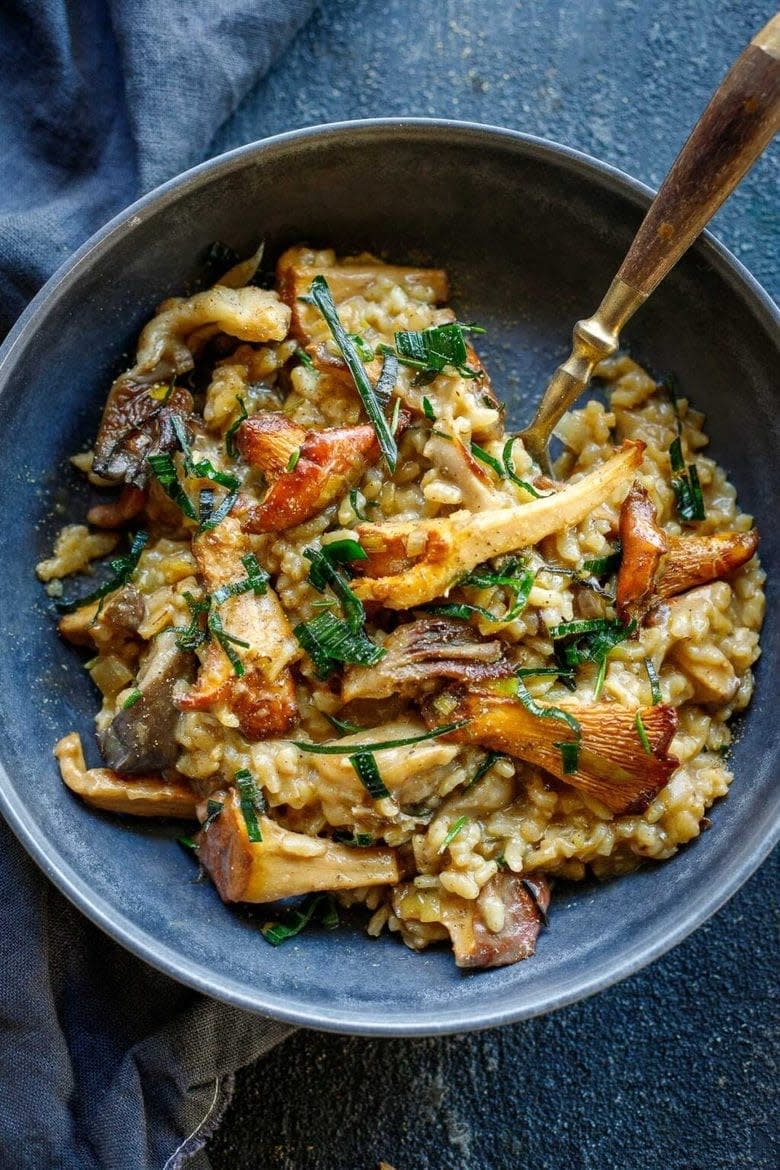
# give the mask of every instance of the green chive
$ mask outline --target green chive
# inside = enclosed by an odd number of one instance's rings
[[[266,594],[269,576],[259,565],[254,554],[249,553],[241,558],[241,562],[247,573],[246,577],[238,581],[222,586],[215,590],[212,596],[213,603],[218,607],[225,602],[228,598],[252,591],[257,597]]]
[[[362,665],[373,665],[385,656],[386,650],[374,643],[361,631],[355,631],[345,622],[327,610],[310,621],[298,624],[292,631],[301,646],[311,657],[318,675],[322,679],[327,678],[338,662]]]
[[[412,736],[393,740],[370,742],[352,745],[347,748],[343,745],[323,744],[310,743],[301,741],[291,741],[299,750],[313,754],[345,755],[350,751],[358,751],[362,753],[373,753],[397,747],[406,746],[437,738],[466,726],[471,721],[467,719],[437,727],[427,732]]]
[[[232,459],[236,459],[238,455],[235,443],[235,438],[238,430],[243,422],[249,417],[245,405],[244,399],[237,395],[236,400],[240,408],[240,412],[238,417],[228,429],[225,435],[225,446],[227,455]]]
[[[653,704],[659,704],[662,698],[661,694],[660,681],[654,665],[651,658],[647,657],[643,660],[648,677],[651,691],[651,699]]]
[[[185,471],[190,475],[200,478],[206,478],[218,484],[231,490],[237,488],[239,482],[236,477],[228,473],[217,470],[209,460],[205,459],[195,462],[186,432],[186,426],[181,415],[173,413],[171,417],[171,423],[180,447],[184,456]]]
[[[640,710],[636,711],[635,726],[639,739],[646,754],[651,755],[653,754],[647,733],[642,719]]]
[[[431,421],[435,421],[435,416],[431,401],[426,397],[422,397],[422,408],[424,417]]]
[[[216,819],[222,811],[224,806],[223,802],[208,799],[206,807],[206,817],[201,826],[201,831],[207,832]]]
[[[240,657],[232,647],[237,646],[246,649],[251,648],[249,643],[230,634],[225,631],[220,614],[216,611],[212,611],[209,615],[207,621],[207,628],[213,638],[221,647],[231,663],[234,673],[238,677],[244,677],[245,669]]]
[[[513,445],[518,437],[514,436],[508,439],[505,444],[502,453],[502,458],[505,474],[508,479],[527,492],[535,498],[545,498],[545,495],[555,494],[553,493],[541,493],[531,484],[516,475],[512,454]]]
[[[470,447],[471,452],[474,457],[491,468],[500,480],[506,477],[505,469],[499,460],[490,454],[475,442],[471,442]]]
[[[292,451],[285,469],[288,473],[293,471],[299,462],[301,451],[300,447]]]
[[[375,838],[369,834],[357,832],[353,834],[345,831],[336,831],[333,835],[333,840],[337,843],[345,845],[352,848],[367,848],[375,845]]]
[[[142,698],[142,694],[141,690],[136,688],[125,699],[122,704],[122,709],[128,709],[134,705]]]
[[[559,742],[554,745],[561,751],[562,769],[565,775],[576,771],[578,756],[572,750],[575,746],[578,750],[581,737],[581,726],[574,716],[554,706],[542,707],[531,696],[521,678],[516,678],[515,684],[517,696],[530,713],[541,718],[551,718],[566,723],[575,735],[575,740]]]
[[[469,818],[465,815],[461,815],[451,826],[438,850],[438,854],[442,854],[459,834],[468,822]]]
[[[310,370],[314,369],[314,365],[311,358],[301,347],[297,347],[294,351],[294,355],[304,367]]]
[[[375,757],[370,751],[362,749],[348,758],[362,784],[371,797],[375,800],[385,798],[391,795],[383,781]]]
[[[105,597],[120,588],[129,581],[138,565],[142,552],[149,540],[149,533],[140,530],[134,537],[128,554],[123,557],[112,559],[109,563],[112,575],[106,582],[95,590],[81,598],[69,601],[61,599],[55,602],[56,609],[62,613],[71,613],[77,609],[97,601],[102,602]]]
[[[307,896],[298,906],[282,911],[277,921],[266,922],[260,929],[265,940],[273,946],[277,946],[300,933],[312,920],[319,920],[326,929],[335,929],[339,924],[339,917],[332,895],[325,893],[315,893]]]
[[[319,310],[325,320],[351,374],[366,411],[376,433],[383,456],[391,473],[395,471],[398,455],[397,444],[389,428],[374,389],[354,345],[342,325],[326,279],[319,274],[312,281],[309,299]]]
[[[263,814],[266,810],[266,803],[251,774],[246,768],[235,772],[234,781],[240,796],[240,807],[245,823],[249,840],[255,843],[263,842],[262,833],[257,818],[258,813]]]

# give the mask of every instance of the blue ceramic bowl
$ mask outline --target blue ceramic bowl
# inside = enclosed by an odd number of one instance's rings
[[[496,387],[518,426],[526,421],[546,378],[567,349],[572,322],[594,309],[630,242],[651,195],[646,188],[604,165],[564,148],[512,132],[455,123],[404,120],[351,123],[291,133],[232,152],[184,174],[135,204],[84,245],[35,298],[7,340],[0,356],[0,433],[7,505],[0,510],[0,546],[5,551],[0,597],[5,646],[0,661],[0,797],[6,818],[47,875],[90,918],[135,954],[193,987],[247,1009],[324,1029],[390,1035],[428,1034],[486,1027],[549,1011],[606,987],[662,954],[712,914],[756,868],[778,836],[778,746],[772,677],[778,662],[778,530],[774,508],[778,438],[772,386],[778,362],[778,312],[743,267],[710,237],[699,242],[636,318],[627,337],[638,357],[656,371],[675,371],[686,394],[708,414],[713,455],[725,465],[763,533],[762,557],[769,574],[769,601],[757,690],[733,756],[735,780],[729,797],[715,808],[713,829],[670,861],[600,887],[589,885],[559,895],[534,959],[509,968],[470,975],[457,971],[446,949],[414,954],[389,937],[371,941],[357,927],[305,935],[275,950],[258,933],[263,911],[224,908],[209,883],[195,884],[193,861],[174,843],[181,826],[141,823],[92,811],[63,788],[52,754],[53,742],[73,728],[90,744],[96,696],[75,652],[57,638],[49,605],[32,569],[63,522],[83,517],[85,493],[66,457],[90,443],[108,387],[144,321],[162,297],[197,285],[205,247],[216,238],[247,254],[265,237],[268,256],[301,239],[346,251],[368,249],[402,261],[430,261],[449,268],[457,313],[490,327],[482,347]]]

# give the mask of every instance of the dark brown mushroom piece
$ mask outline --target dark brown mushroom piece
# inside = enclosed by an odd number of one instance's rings
[[[134,774],[172,767],[178,755],[179,748],[174,736],[180,711],[174,704],[174,690],[180,681],[190,682],[194,677],[195,661],[192,655],[177,648],[175,631],[165,630],[155,638],[141,663],[136,684],[141,697],[130,706],[119,710],[109,725],[99,736],[101,750],[108,766],[122,773]]]
[[[634,483],[621,506],[619,522],[619,533],[622,549],[622,554],[616,588],[616,607],[619,615],[624,624],[641,619],[652,604],[654,581],[661,557],[668,551],[669,542],[665,533],[656,523],[656,510],[645,488],[638,483]]]
[[[442,678],[452,679],[465,684],[510,677],[514,667],[504,656],[504,644],[498,639],[484,639],[469,624],[456,620],[431,616],[398,627],[384,642],[385,656],[372,667],[354,666],[347,668],[342,682],[342,698],[345,703],[358,699],[380,699],[395,695],[408,696],[420,693]]]
[[[546,923],[546,914],[550,900],[550,886],[544,877],[535,875],[530,879],[504,870],[487,881],[476,900],[470,900],[442,891],[437,894],[438,908],[434,919],[442,924],[450,936],[457,967],[483,969],[513,964],[533,956],[541,927]],[[402,920],[414,920],[422,909],[426,893],[417,891],[412,883],[402,883],[392,893],[393,912]],[[499,898],[504,910],[503,923],[498,931],[493,931],[487,926],[485,913],[488,902]],[[432,906],[426,906],[426,921],[430,921]]]

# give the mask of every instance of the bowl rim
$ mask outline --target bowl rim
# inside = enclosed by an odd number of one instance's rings
[[[463,1019],[463,1009],[422,1008],[406,1022],[320,1005],[316,1008],[264,993],[261,986],[251,995],[244,985],[224,976],[214,976],[205,966],[159,941],[91,890],[87,881],[47,842],[40,841],[33,816],[15,792],[4,765],[0,761],[0,810],[26,850],[45,874],[82,913],[118,943],[156,969],[198,991],[242,1009],[290,1023],[338,1033],[372,1036],[431,1036],[494,1027],[547,1013],[606,989],[661,957],[717,911],[757,869],[780,838],[780,821],[721,883],[708,883],[677,924],[635,942],[584,977],[573,979],[554,995],[541,990],[518,1006],[484,1007],[477,1018]],[[302,141],[366,135],[396,131],[421,137],[442,135],[478,146],[488,137],[494,146],[519,147],[528,156],[557,164],[584,175],[645,211],[654,196],[653,189],[612,165],[563,144],[500,126],[439,118],[391,117],[350,120],[309,126],[267,137],[210,158],[161,184],[118,213],[88,239],[51,276],[20,315],[0,347],[0,394],[17,347],[40,325],[49,310],[69,290],[92,259],[142,223],[145,215],[176,200],[180,195],[271,151]],[[728,283],[737,287],[753,314],[780,344],[780,309],[743,264],[707,230],[692,247]]]

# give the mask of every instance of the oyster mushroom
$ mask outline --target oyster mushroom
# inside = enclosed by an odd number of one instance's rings
[[[107,811],[146,817],[177,817],[196,820],[197,797],[184,776],[163,777],[159,775],[139,775],[128,778],[109,768],[87,769],[79,734],[74,732],[60,739],[54,749],[63,781],[68,788],[94,807]]]
[[[494,486],[483,464],[479,463],[459,439],[436,429],[426,444],[423,453],[446,479],[457,486],[460,491],[462,505],[473,513],[490,508],[506,506],[512,498]]]
[[[524,878],[512,873],[499,873],[488,881],[474,901],[440,890],[419,890],[410,882],[400,884],[393,891],[392,900],[393,912],[403,921],[440,922],[450,936],[457,966],[463,968],[489,968],[512,964],[533,955],[538,935],[545,918],[550,899],[549,885],[543,877]],[[497,899],[503,904],[503,924],[498,931],[491,931],[486,924],[484,911],[488,902]]]
[[[354,566],[361,575],[352,582],[355,593],[364,601],[375,601],[394,609],[412,608],[445,593],[459,578],[487,559],[534,545],[552,533],[576,525],[630,481],[642,459],[645,444],[627,441],[610,459],[583,478],[553,495],[524,504],[489,509],[475,514],[464,509],[444,518],[382,524],[360,524],[357,529],[359,540],[368,557]]]
[[[443,677],[467,684],[511,676],[514,667],[504,658],[504,644],[499,640],[484,640],[471,626],[461,621],[432,616],[399,626],[382,644],[386,655],[374,666],[350,666],[345,672],[342,683],[342,700],[346,703],[360,698],[380,699],[397,694],[405,697],[419,693]]]
[[[589,705],[565,701],[552,705],[538,704],[546,710],[557,709],[575,718],[580,725],[580,738],[575,771],[566,773],[560,743],[574,740],[572,730],[560,719],[537,716],[514,697],[474,689],[445,693],[449,720],[469,722],[446,738],[457,742],[478,744],[537,765],[560,780],[598,799],[615,814],[641,813],[668,782],[679,762],[667,752],[677,726],[677,712],[672,706],[659,705],[632,710],[615,703],[602,702]],[[646,735],[648,751],[639,735],[637,714]],[[432,709],[426,716],[432,724],[437,717]]]
[[[98,737],[102,753],[109,767],[121,772],[133,774],[172,767],[178,758],[179,746],[175,737],[179,713],[173,699],[177,684],[190,682],[194,674],[194,656],[179,649],[176,643],[176,633],[168,628],[154,638],[141,662],[136,682],[140,696],[131,706],[121,708]]]
[[[204,326],[210,326],[244,341],[284,340],[289,325],[290,311],[274,293],[253,287],[233,289],[221,285],[187,298],[173,298],[163,303],[157,314],[145,327],[140,335],[135,365],[116,379],[108,395],[95,445],[94,471],[109,480],[143,483],[145,455],[155,447],[154,438],[149,432],[153,420],[165,406],[182,411],[191,409],[192,401],[187,391],[177,387],[166,400],[149,392],[193,368],[194,358],[188,339]]]
[[[262,840],[250,841],[237,792],[232,789],[228,792],[213,792],[211,799],[222,803],[222,810],[211,823],[208,831],[199,833],[199,860],[212,879],[223,901],[262,903],[316,891],[329,891],[395,883],[400,879],[395,851],[385,847],[351,848],[329,840],[289,831],[267,817],[257,816]],[[199,808],[201,820],[205,819],[207,807],[204,803]]]

